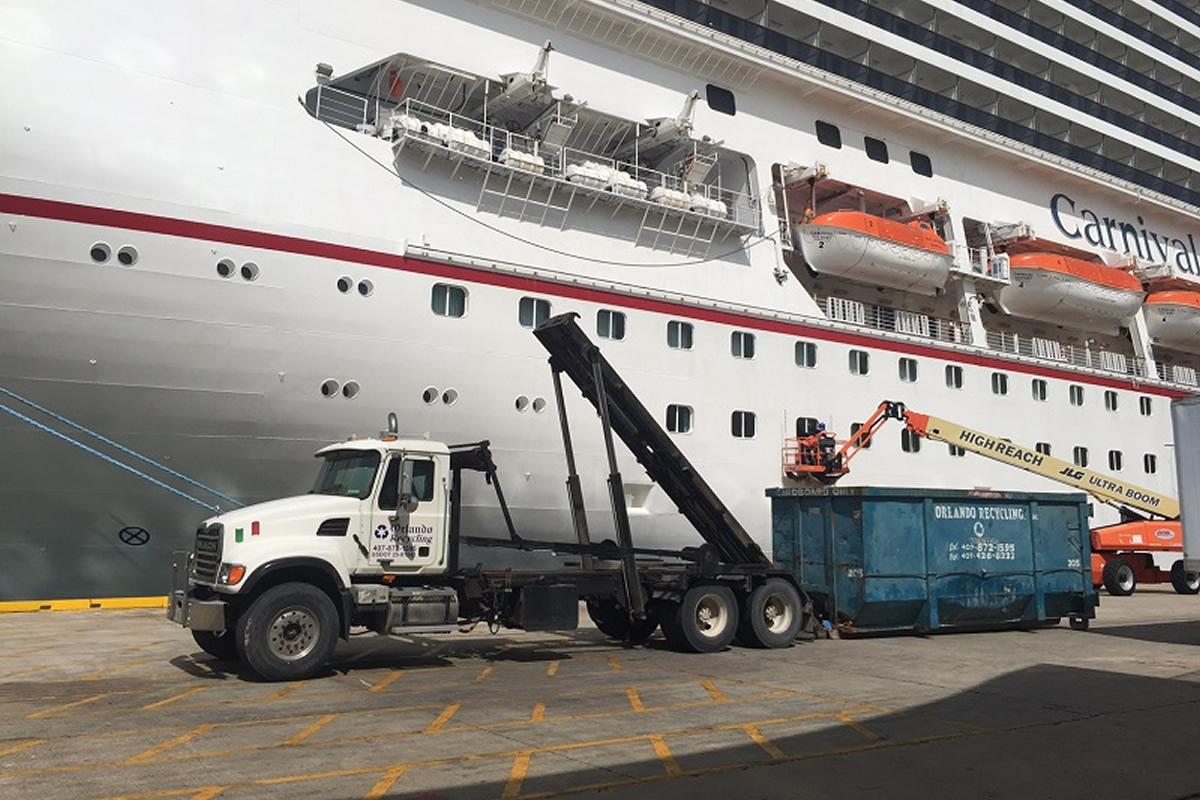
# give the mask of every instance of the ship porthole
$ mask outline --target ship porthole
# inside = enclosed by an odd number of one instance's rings
[[[442,395],[442,400],[445,405],[452,405],[458,400],[458,391],[452,388],[445,391]]]
[[[242,278],[247,281],[255,281],[259,275],[259,268],[257,264],[253,262],[246,262],[241,266],[240,273]]]
[[[546,400],[541,397],[536,397],[532,402],[532,408],[535,413],[541,413],[545,409],[546,405]]]
[[[423,401],[427,404],[434,404],[438,398],[439,393],[436,387],[427,387],[422,394]]]
[[[349,293],[353,286],[353,282],[351,278],[347,276],[342,276],[338,278],[336,285],[339,291],[344,294]]]
[[[117,259],[119,263],[125,266],[132,266],[137,263],[138,257],[138,252],[133,246],[125,246],[120,249],[117,254]]]
[[[518,412],[523,412],[530,406],[530,401],[527,396],[521,395],[515,400],[515,407]]]
[[[111,249],[108,244],[101,242],[94,243],[90,250],[90,256],[95,263],[104,263],[108,261],[111,256]]]
[[[326,379],[321,385],[321,393],[326,397],[332,397],[338,393],[340,386],[338,381],[333,379]]]
[[[360,393],[360,384],[355,381],[347,381],[345,385],[342,388],[342,393],[345,398],[354,398]]]
[[[371,281],[367,280],[361,280],[358,284],[358,293],[364,297],[369,297],[373,292],[374,287]]]
[[[218,275],[223,278],[228,278],[232,276],[236,270],[234,262],[228,259],[222,259],[216,266]]]

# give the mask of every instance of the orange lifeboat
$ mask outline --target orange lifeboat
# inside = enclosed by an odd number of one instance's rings
[[[795,226],[795,234],[806,262],[814,272],[864,283],[931,295],[937,294],[945,285],[953,259],[950,247],[924,219],[903,223],[856,211],[837,211],[816,216],[811,222]]]
[[[1140,282],[1130,274],[1118,269],[1072,257],[1045,253],[1014,254],[1010,258],[1011,283],[998,292],[997,299],[1002,309],[1010,315],[1088,330],[1115,332],[1122,321],[1136,314],[1145,295]]]
[[[1165,291],[1150,294],[1145,300],[1144,307],[1147,330],[1155,342],[1167,347],[1200,354],[1200,292],[1186,291]]]

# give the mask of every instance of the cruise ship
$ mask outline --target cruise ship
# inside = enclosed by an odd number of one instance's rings
[[[0,601],[163,596],[173,559],[212,510],[306,491],[316,470],[312,452],[330,441],[379,431],[394,411],[402,431],[449,442],[490,439],[518,529],[537,538],[571,537],[560,432],[547,358],[530,329],[549,316],[571,311],[747,529],[770,547],[768,487],[784,485],[783,442],[823,424],[845,438],[886,398],[1108,472],[1162,494],[1176,494],[1169,401],[1197,391],[1200,345],[1200,14],[1178,0],[417,0],[226,0],[177,4],[14,0],[0,34],[0,573]],[[886,428],[843,480],[846,484],[1056,491],[1049,480],[905,434]],[[700,542],[627,453],[620,464],[636,543],[660,547]],[[601,436],[586,402],[568,397],[594,538],[610,524]],[[504,535],[489,489],[468,486],[466,525]],[[1115,511],[1098,505],[1096,521],[1115,521]]]

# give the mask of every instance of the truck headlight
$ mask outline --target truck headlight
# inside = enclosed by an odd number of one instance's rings
[[[245,574],[245,565],[222,563],[218,576],[218,583],[224,585],[235,585],[241,581]]]

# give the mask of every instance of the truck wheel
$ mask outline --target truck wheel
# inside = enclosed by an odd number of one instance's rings
[[[737,603],[732,591],[728,587],[713,584],[693,587],[685,593],[676,613],[671,613],[663,620],[663,630],[672,646],[682,650],[701,653],[714,652],[723,649],[729,645],[737,631],[738,621]]]
[[[1132,566],[1125,559],[1115,558],[1105,562],[1103,570],[1103,583],[1107,591],[1114,596],[1128,596],[1134,593],[1137,583],[1136,574]]]
[[[218,631],[220,632],[192,630],[193,637],[197,645],[206,653],[220,660],[229,661],[238,661],[238,656],[235,634],[233,630]]]
[[[312,677],[325,665],[332,653],[338,637],[338,621],[336,609],[326,594],[311,585],[300,583],[286,583],[269,589],[253,602],[239,619],[236,631],[236,640],[241,658],[256,674],[268,681],[299,680]]]
[[[1194,595],[1200,593],[1200,574],[1185,572],[1184,565],[1182,560],[1178,560],[1172,565],[1171,572],[1171,583],[1176,592],[1181,594]]]
[[[766,648],[780,648],[790,645],[799,631],[802,621],[800,597],[795,588],[785,580],[773,577],[752,591],[746,598],[741,611],[738,638],[745,644]]]
[[[585,602],[589,616],[600,631],[610,638],[637,643],[646,642],[658,627],[658,621],[652,614],[641,620],[635,621],[631,619],[627,610],[620,606],[611,598],[590,598]]]

